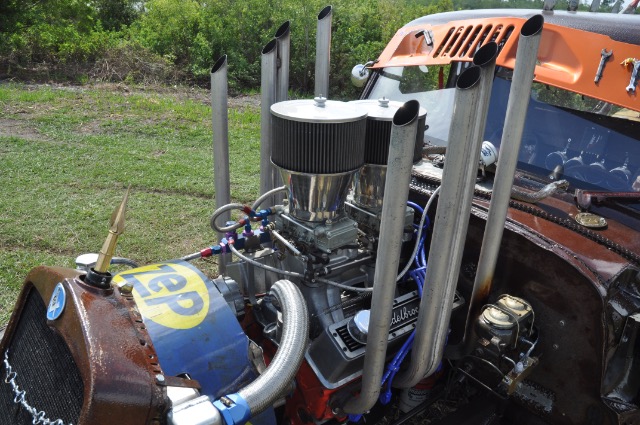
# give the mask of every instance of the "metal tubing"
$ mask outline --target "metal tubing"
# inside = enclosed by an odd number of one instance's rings
[[[211,70],[211,94],[212,116],[213,140],[214,182],[216,209],[230,203],[230,181],[229,158],[228,121],[228,90],[227,67],[227,56],[223,55],[216,61]],[[220,216],[224,222],[230,221],[230,212],[226,212]],[[218,232],[218,241],[224,237],[223,233]]]
[[[261,64],[261,138],[260,161],[260,194],[264,193],[276,187],[276,171],[270,161],[272,146],[272,124],[270,108],[276,101],[277,50],[277,40],[274,38],[266,44],[262,51]]]
[[[490,292],[505,224],[518,157],[525,120],[527,112],[539,45],[544,21],[542,15],[534,15],[521,28],[516,55],[516,59],[503,130],[496,174],[494,180],[493,191],[471,298],[465,333],[468,337],[473,323],[478,315]],[[467,338],[468,343],[471,338]]]
[[[274,36],[277,42],[277,53],[278,59],[276,85],[276,102],[284,101],[288,99],[289,79],[290,57],[290,21],[287,21],[279,27]]]
[[[275,102],[279,102],[288,100],[289,79],[290,59],[290,21],[287,21],[279,27],[274,36],[276,40],[277,46],[276,93],[275,98]],[[277,170],[274,170],[273,183],[273,187],[280,186],[282,183],[282,179]],[[275,197],[271,196],[269,199],[274,201]]]
[[[615,13],[615,14],[619,13],[623,2],[622,0],[617,0],[612,7],[610,14],[611,13]]]
[[[475,54],[473,60],[473,64],[480,67],[480,98],[477,113],[478,116],[476,121],[473,136],[474,141],[479,141],[477,147],[476,158],[480,158],[480,151],[485,131],[487,117],[488,113],[495,70],[496,61],[499,51],[497,43],[493,42],[489,42],[480,48]]]
[[[299,256],[303,254],[294,246],[294,245],[281,235],[280,234],[279,232],[275,230],[271,230],[270,235],[272,236],[285,246],[294,256]]]
[[[484,135],[489,107],[494,76],[496,59],[499,52],[498,45],[494,42],[490,42],[481,47],[475,54],[472,63],[480,68],[479,97],[479,102],[475,124],[473,131],[472,138],[475,150],[472,158],[480,158],[480,152]],[[473,191],[466,191],[463,195],[469,197],[462,202],[471,204],[473,197]]]
[[[331,33],[332,15],[332,6],[329,5],[322,9],[318,15],[316,41],[315,85],[314,95],[317,97],[321,96],[329,99],[329,80],[330,58]]]
[[[474,55],[473,64],[480,68],[479,95],[478,107],[475,113],[476,117],[474,122],[474,126],[471,139],[474,144],[474,150],[471,157],[479,160],[486,124],[495,70],[495,64],[499,51],[497,43],[493,42],[489,42],[480,48]],[[467,197],[463,200],[463,204],[467,203],[471,204],[473,197],[473,191],[469,190],[462,194]],[[471,172],[477,175],[477,162],[476,164],[476,171],[470,169]]]
[[[457,284],[470,213],[472,196],[467,192],[473,192],[477,175],[478,159],[476,143],[480,142],[472,137],[478,128],[477,120],[480,97],[480,67],[472,66],[464,71],[458,78],[452,124],[449,135],[449,143],[443,174],[428,260],[423,297],[420,304],[420,309],[410,363],[405,371],[396,376],[393,385],[403,388],[412,387],[425,376],[434,373],[441,360],[448,330],[455,290]]]
[[[376,402],[380,392],[381,380],[385,363],[389,331],[392,315],[392,310],[395,291],[395,281],[398,268],[406,205],[408,197],[420,105],[418,101],[412,100],[404,104],[394,115],[390,141],[387,174],[385,184],[387,189],[382,210],[380,235],[375,269],[371,310],[360,395],[356,398],[350,399],[343,408],[344,412],[352,414],[360,414],[369,410]]]

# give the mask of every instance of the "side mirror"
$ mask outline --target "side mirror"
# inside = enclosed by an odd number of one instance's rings
[[[374,62],[368,62],[365,64],[358,64],[354,66],[351,72],[351,81],[354,86],[359,88],[364,86],[370,75],[370,71],[367,68],[367,66],[373,65]]]

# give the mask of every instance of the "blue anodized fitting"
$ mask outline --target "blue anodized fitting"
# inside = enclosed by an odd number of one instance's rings
[[[214,406],[219,410],[224,420],[226,425],[244,425],[251,417],[250,407],[244,399],[237,393],[221,397],[219,400],[213,402]]]

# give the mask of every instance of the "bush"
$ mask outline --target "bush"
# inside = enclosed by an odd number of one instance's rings
[[[1,7],[4,14],[3,29],[0,33],[0,68],[7,74],[17,73],[17,75],[42,72],[64,78],[72,75],[89,63],[95,61],[114,39],[110,33],[105,32],[99,21],[95,20],[94,10],[88,3],[81,0],[51,0],[47,1],[27,0],[10,0]]]
[[[75,78],[75,74],[108,81],[164,82],[187,81],[208,85],[211,64],[223,53],[229,57],[229,83],[232,90],[255,90],[260,88],[260,66],[262,49],[270,40],[279,26],[289,19],[291,25],[290,88],[295,91],[308,94],[313,92],[317,15],[328,2],[317,0],[219,0],[208,2],[193,0],[3,0],[0,4],[0,73],[11,75],[33,75],[36,70],[44,71],[46,76]],[[334,0],[332,4],[331,98],[354,97],[358,92],[350,84],[350,71],[353,66],[376,58],[399,27],[424,14],[454,8],[450,0],[437,0],[427,7],[422,0]]]
[[[152,52],[138,43],[133,41],[121,40],[119,43],[105,50],[88,71],[88,75],[92,80],[102,82],[119,82],[147,84],[176,83],[185,79],[185,75],[177,70],[172,62]]]
[[[290,86],[293,90],[309,94],[313,92],[314,81],[317,15],[329,2],[316,0],[247,0],[240,2],[228,0],[208,3],[202,13],[203,17],[200,27],[202,36],[198,43],[210,42],[210,49],[201,51],[214,54],[210,58],[193,56],[200,70],[206,69],[203,64],[227,53],[229,59],[229,74],[231,86],[259,88],[261,50],[274,35],[279,26],[287,20],[291,21],[291,45]],[[348,0],[333,0],[330,84],[332,98],[356,97],[359,91],[350,84],[350,73],[353,66],[377,58],[384,47],[399,28],[407,22],[428,13],[452,9],[451,0],[440,0],[430,7],[417,4],[415,0],[363,0],[359,2]]]
[[[190,52],[193,42],[198,34],[201,15],[200,5],[194,0],[147,0],[146,5],[146,12],[132,25],[130,35],[134,41],[173,62],[177,65],[189,65],[192,61]]]

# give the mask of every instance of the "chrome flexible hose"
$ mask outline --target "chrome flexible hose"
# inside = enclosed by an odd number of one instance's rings
[[[256,199],[252,205],[252,209],[257,211],[261,204],[267,199],[272,196],[276,194],[287,190],[287,186],[282,186],[270,190],[263,194],[257,199]]]
[[[279,302],[283,315],[283,330],[279,347],[272,361],[263,373],[253,382],[239,391],[238,393],[248,404],[252,417],[262,412],[274,403],[289,387],[303,360],[308,340],[309,324],[308,312],[305,300],[301,292],[294,283],[288,280],[279,280],[271,288],[271,292]]]
[[[566,180],[557,180],[546,185],[541,189],[534,192],[525,191],[515,187],[512,187],[511,192],[511,198],[528,203],[536,203],[541,200],[556,193],[564,191],[569,187],[569,182]]]
[[[210,225],[212,229],[220,233],[223,233],[235,230],[243,226],[239,223],[235,223],[229,226],[221,227],[217,225],[216,220],[219,216],[226,212],[234,210],[239,210],[243,211],[245,206],[239,203],[231,203],[222,206],[215,210],[211,217],[210,221]]]

